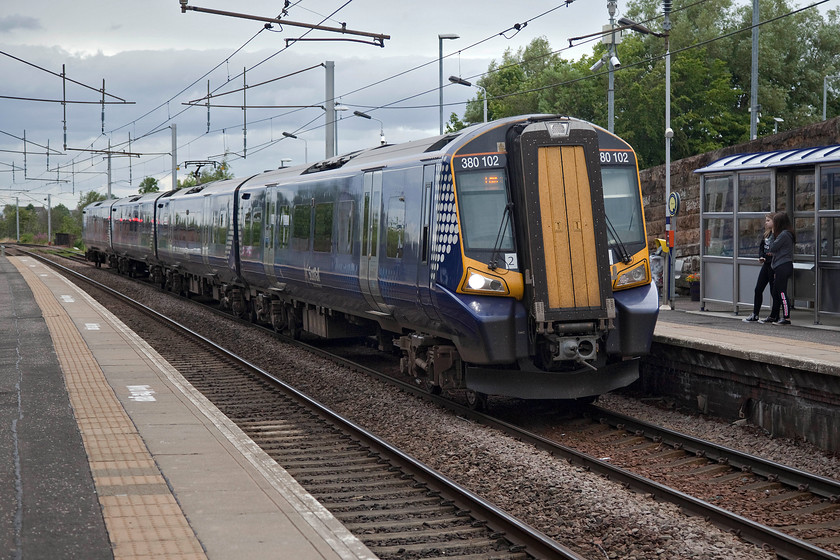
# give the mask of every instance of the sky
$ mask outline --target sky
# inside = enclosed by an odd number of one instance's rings
[[[104,152],[110,149],[139,155],[111,157],[111,192],[118,197],[135,194],[143,177],[158,178],[162,191],[171,188],[172,123],[176,125],[178,178],[196,169],[186,162],[227,159],[235,176],[244,177],[275,167],[315,162],[325,156],[324,132],[325,61],[335,61],[335,96],[345,111],[338,112],[338,153],[378,145],[381,131],[389,144],[439,134],[439,47],[443,46],[445,121],[452,111],[462,117],[467,100],[476,98],[477,88],[447,83],[452,74],[475,83],[493,60],[500,61],[506,49],[516,51],[541,36],[567,61],[591,54],[596,40],[579,41],[580,47],[568,48],[570,38],[596,33],[610,20],[606,0],[524,0],[514,3],[495,0],[290,0],[285,20],[386,36],[381,46],[361,43],[370,37],[288,25],[265,29],[263,22],[189,10],[183,14],[178,0],[112,1],[4,0],[0,18],[0,184],[0,204],[43,204],[49,193],[51,204],[76,208],[81,192],[107,192],[108,162]],[[276,18],[284,8],[284,1],[187,0],[189,6]],[[209,84],[213,97],[211,110],[185,102],[205,103]],[[9,98],[79,101],[67,104]],[[438,40],[438,34],[457,34],[459,39]],[[624,2],[618,0],[616,18],[622,17]],[[352,114],[359,110],[373,117],[370,121]],[[101,106],[104,79],[107,105]],[[294,133],[297,139],[283,137],[283,132]]]

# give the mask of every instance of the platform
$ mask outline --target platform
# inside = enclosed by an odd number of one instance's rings
[[[840,316],[823,314],[819,325],[814,324],[812,310],[792,310],[790,326],[742,322],[752,309],[744,309],[737,315],[730,306],[702,305],[687,298],[677,298],[673,309],[661,309],[655,332],[651,355],[643,359],[639,386],[644,392],[665,397],[677,404],[732,421],[742,420],[762,428],[772,435],[807,441],[829,452],[840,450],[840,382]]]
[[[376,557],[293,479],[123,323],[77,287],[42,264],[28,257],[0,258],[0,459],[0,549],[10,558],[224,559],[281,558],[324,560],[372,559]]]

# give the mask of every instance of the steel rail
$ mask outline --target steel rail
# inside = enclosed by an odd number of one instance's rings
[[[633,432],[718,463],[725,464],[737,469],[755,474],[776,482],[835,501],[840,501],[840,481],[790,467],[685,434],[661,427],[592,405],[592,410],[610,425]]]

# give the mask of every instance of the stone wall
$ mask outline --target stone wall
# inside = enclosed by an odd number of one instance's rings
[[[686,258],[689,264],[687,270],[698,270],[700,233],[700,201],[699,197],[700,177],[694,171],[727,156],[744,153],[765,152],[840,144],[840,116],[808,126],[762,137],[752,141],[672,162],[671,169],[671,191],[680,193],[681,205],[676,221],[675,250],[676,258]],[[653,247],[654,238],[665,238],[665,166],[661,165],[640,171],[640,175],[649,246]]]

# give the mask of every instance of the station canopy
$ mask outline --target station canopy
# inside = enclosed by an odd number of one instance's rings
[[[739,154],[722,158],[705,167],[695,170],[695,173],[702,173],[725,172],[780,167],[803,166],[814,166],[827,163],[840,162],[840,144],[831,146],[755,153]]]

